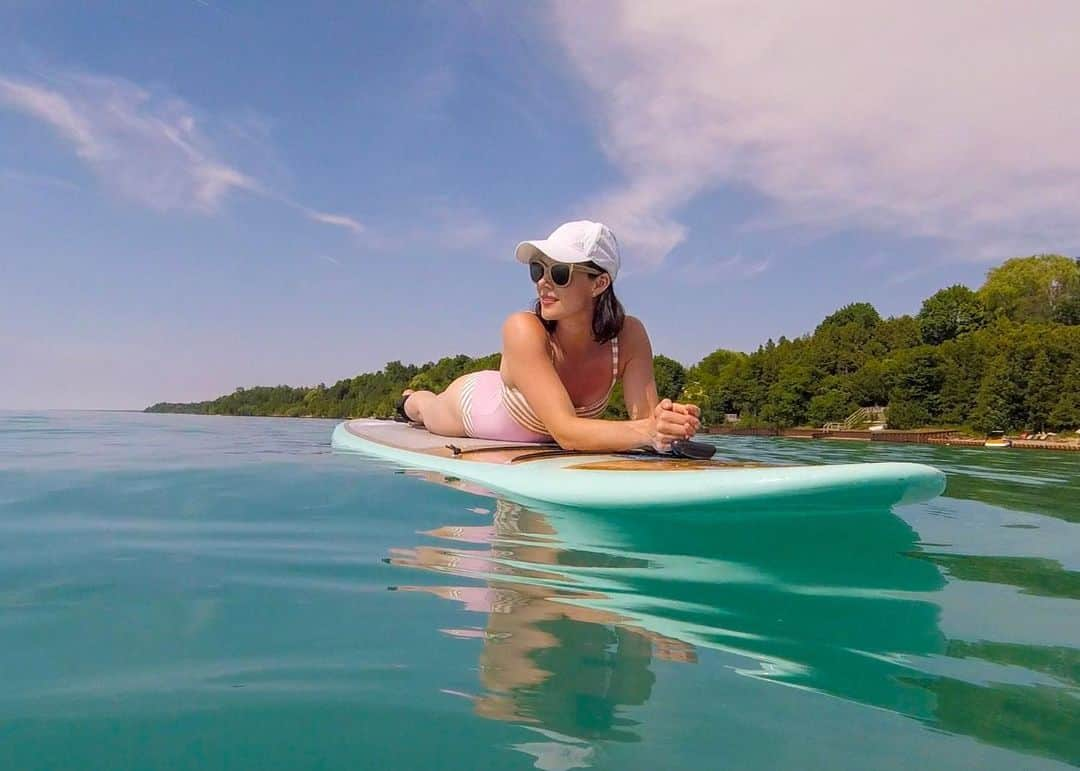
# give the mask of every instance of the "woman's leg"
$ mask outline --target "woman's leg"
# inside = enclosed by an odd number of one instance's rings
[[[436,394],[430,391],[415,391],[408,395],[404,407],[409,418],[421,424],[431,432],[438,435],[463,438],[466,434],[461,412],[461,391],[465,375],[454,380],[443,392]]]

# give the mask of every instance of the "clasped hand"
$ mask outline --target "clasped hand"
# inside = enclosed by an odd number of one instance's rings
[[[668,452],[671,448],[671,442],[681,439],[690,439],[700,428],[700,410],[697,405],[676,403],[669,399],[663,399],[655,408],[651,417],[651,431],[653,448],[660,452]]]

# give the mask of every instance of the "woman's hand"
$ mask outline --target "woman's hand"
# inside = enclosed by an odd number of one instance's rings
[[[664,399],[656,406],[650,419],[650,437],[653,448],[660,452],[666,452],[670,450],[671,442],[680,439],[690,439],[700,427],[700,410],[696,405],[676,403],[668,399]]]

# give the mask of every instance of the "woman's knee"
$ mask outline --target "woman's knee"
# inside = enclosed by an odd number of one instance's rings
[[[424,423],[424,419],[425,405],[429,404],[436,396],[432,391],[414,391],[406,397],[404,404],[405,412],[412,421]]]

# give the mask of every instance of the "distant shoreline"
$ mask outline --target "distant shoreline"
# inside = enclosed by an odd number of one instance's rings
[[[816,428],[732,428],[714,426],[700,432],[704,436],[729,436],[820,440],[833,441],[868,441],[898,444],[927,444],[952,447],[985,448],[984,439],[963,435],[958,429],[942,429],[931,427],[906,430],[883,430],[879,431],[857,430],[830,431]],[[1080,451],[1080,438],[1036,440],[1008,437],[1012,447],[1000,449],[1014,449],[1062,451]],[[227,415],[196,412],[152,412],[144,410],[146,414],[178,414],[217,417],[304,419],[341,421],[355,418],[305,415]],[[111,412],[129,412],[126,410],[114,410]],[[367,419],[378,418],[369,415]]]

